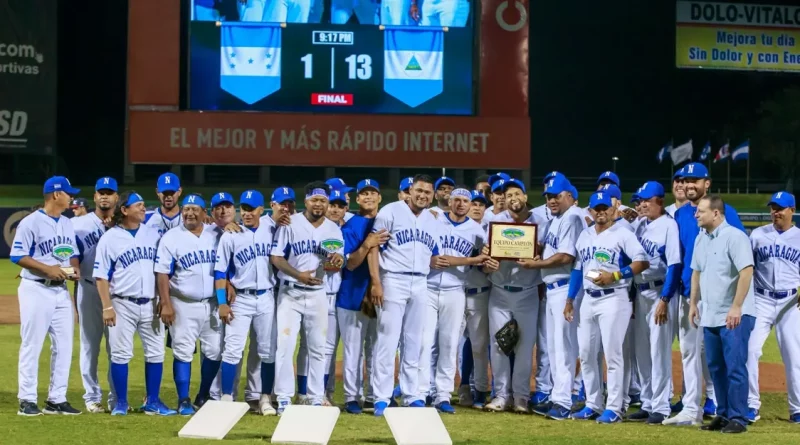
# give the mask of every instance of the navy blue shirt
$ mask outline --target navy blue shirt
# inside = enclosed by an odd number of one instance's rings
[[[368,262],[366,258],[355,270],[351,271],[345,267],[342,271],[342,282],[336,300],[336,306],[348,310],[358,311],[366,294],[370,281]],[[345,246],[344,251],[346,257],[358,250],[371,232],[376,218],[367,218],[355,214],[342,228],[342,232]]]
[[[695,218],[696,206],[692,206],[690,202],[677,209],[674,218],[678,224],[681,253],[683,268],[681,276],[681,294],[685,297],[689,297],[691,289],[691,283],[692,271],[691,267],[695,240],[700,231],[697,221]],[[725,204],[725,217],[728,224],[741,230],[746,233],[745,229],[735,209],[727,204]]]

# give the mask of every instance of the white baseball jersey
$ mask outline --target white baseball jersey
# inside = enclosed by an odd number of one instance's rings
[[[665,210],[669,216],[673,217],[673,219],[678,208],[675,203],[674,203],[670,205],[666,207],[665,206]]]
[[[552,220],[553,216],[550,209],[545,203],[541,205],[536,207],[531,211],[534,213],[541,219],[548,221]]]
[[[430,271],[430,257],[439,255],[439,248],[438,241],[435,237],[436,230],[439,223],[430,211],[423,210],[419,215],[414,215],[406,202],[393,202],[384,207],[378,212],[372,231],[377,232],[384,229],[391,235],[389,241],[381,247],[379,264],[382,271],[397,273],[411,273],[428,275]]]
[[[550,221],[546,227],[541,227],[540,230],[545,231],[544,250],[542,254],[542,259],[546,260],[555,255],[561,253],[577,257],[575,246],[578,239],[581,233],[584,229],[585,223],[582,219],[580,209],[573,206],[562,214],[555,217]],[[572,268],[572,263],[559,266],[541,269],[542,278],[545,283],[551,284],[563,279],[569,279]]]
[[[646,258],[649,262],[649,268],[644,270],[641,274],[634,277],[635,283],[644,283],[664,279],[669,266],[681,263],[680,243],[677,224],[672,217],[666,214],[650,222],[646,218],[637,231],[637,237],[646,254]]]
[[[575,265],[575,269],[582,270],[584,278],[584,290],[596,290],[604,288],[595,284],[592,280],[586,277],[587,272],[594,270],[600,270],[610,272],[618,271],[634,261],[647,261],[647,255],[634,234],[622,225],[615,223],[614,225],[598,234],[595,226],[590,227],[582,232],[576,245],[578,255]],[[624,278],[619,281],[613,283],[605,288],[628,288],[631,279]]]
[[[324,279],[324,263],[329,253],[338,253],[344,256],[344,240],[341,230],[337,224],[323,217],[323,221],[318,227],[314,227],[303,213],[297,213],[291,216],[291,224],[279,227],[275,234],[275,240],[273,244],[272,255],[285,257],[290,265],[298,271],[315,270],[318,278]],[[296,279],[278,270],[278,277],[281,282],[286,281],[297,283]]]
[[[635,230],[632,224],[622,217],[618,217],[615,224],[620,226],[623,227],[628,230],[632,233],[635,233]]]
[[[161,213],[161,207],[160,207],[153,211],[146,212],[144,223],[144,225],[156,229],[161,236],[169,230],[176,227],[182,226],[182,217],[179,211],[175,216],[171,218]]]
[[[501,260],[499,269],[489,275],[489,281],[496,286],[504,286],[528,288],[534,287],[542,283],[541,274],[540,270],[536,269],[526,269],[518,265],[515,261]],[[537,242],[541,244],[544,240],[547,221],[541,219],[535,214],[532,211],[524,223],[536,224],[539,226]],[[508,211],[504,211],[495,217],[491,222],[516,222]],[[488,230],[486,239],[488,240]]]
[[[217,237],[213,228],[205,228],[198,237],[183,226],[173,230],[168,231],[162,238],[159,244],[156,263],[154,269],[156,273],[168,274],[170,278],[170,295],[177,297],[199,301],[212,298],[214,294],[214,268],[216,261],[216,253]]]
[[[437,220],[441,224],[435,229],[441,255],[466,258],[476,256],[485,243],[485,232],[478,223],[469,218],[458,224],[452,222],[447,213],[440,215]],[[451,267],[441,270],[432,270],[428,276],[428,288],[435,290],[458,288],[464,287],[468,275],[473,267],[464,265],[464,266]]]
[[[754,278],[754,288],[770,291],[787,291],[800,287],[800,230],[795,226],[780,234],[775,228],[773,224],[756,228],[751,233],[750,237],[755,259]]]
[[[93,282],[92,277],[95,259],[96,249],[100,239],[107,229],[102,220],[93,212],[79,217],[72,219],[76,240],[76,244],[78,248],[80,265],[80,273],[82,278]]]
[[[62,217],[54,218],[49,216],[42,210],[38,210],[24,217],[17,226],[10,253],[11,261],[18,262],[22,257],[29,256],[34,260],[46,265],[65,267],[70,267],[70,259],[79,256],[79,250],[75,241],[75,235],[72,222],[68,217]],[[47,279],[34,271],[23,269],[21,273],[22,277],[28,279]]]
[[[640,227],[646,224],[647,218],[645,217],[637,217],[634,221],[630,223],[634,233],[638,233]]]
[[[126,297],[151,299],[155,297],[155,284],[154,267],[160,235],[156,229],[141,224],[137,230],[130,231],[119,226],[109,229],[100,240],[97,247],[93,273],[93,277],[108,280],[110,284],[110,294]]]
[[[220,239],[217,249],[217,256],[214,271],[226,274],[234,288],[244,290],[268,290],[274,287],[274,278],[270,261],[270,255],[273,243],[273,231],[271,226],[260,223],[256,230],[242,226],[242,231],[238,233],[225,232]]]

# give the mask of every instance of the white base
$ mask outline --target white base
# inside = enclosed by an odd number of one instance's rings
[[[397,445],[452,445],[452,441],[438,413],[435,408],[418,408],[399,407],[395,408],[385,408],[384,415]]]
[[[247,403],[239,402],[227,402],[208,400],[201,408],[186,424],[179,432],[178,436],[184,438],[207,439],[222,440],[227,434],[248,411],[249,407]]]
[[[329,440],[340,414],[339,408],[335,407],[292,405],[285,409],[271,438],[271,444],[311,444],[326,445]]]

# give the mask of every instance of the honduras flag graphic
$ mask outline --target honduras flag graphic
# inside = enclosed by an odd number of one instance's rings
[[[281,86],[281,28],[279,23],[222,22],[221,31],[221,44],[220,87],[224,90],[246,103],[251,105],[279,90]]]
[[[384,88],[385,92],[411,107],[416,107],[435,97],[443,92],[444,35],[442,29],[408,28],[393,28],[387,27],[384,33],[385,50],[384,59]]]

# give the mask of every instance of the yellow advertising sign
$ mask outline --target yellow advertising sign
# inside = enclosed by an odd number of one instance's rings
[[[800,7],[715,3],[680,1],[677,7],[676,36],[676,67],[767,71],[800,72]]]

